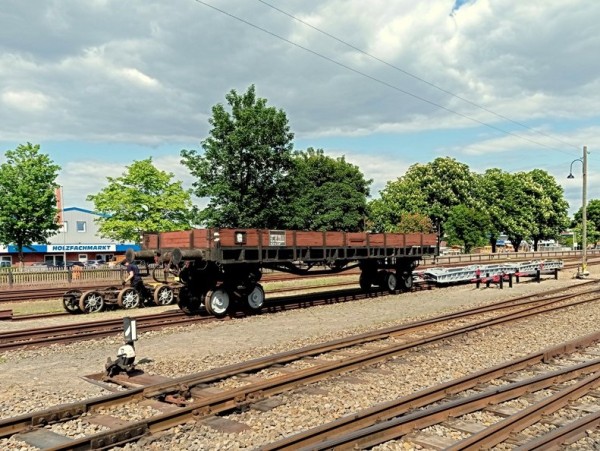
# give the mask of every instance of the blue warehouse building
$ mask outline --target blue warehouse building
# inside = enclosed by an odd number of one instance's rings
[[[56,235],[49,238],[49,244],[35,244],[29,248],[24,249],[25,259],[25,264],[45,263],[51,265],[59,265],[66,261],[86,261],[91,260],[109,262],[123,255],[127,249],[140,250],[139,244],[133,243],[124,243],[116,242],[110,239],[100,237],[98,225],[95,221],[100,215],[92,211],[76,207],[67,207],[62,212],[62,218],[63,226]],[[15,245],[0,247],[0,266],[10,266],[18,263],[18,252]]]

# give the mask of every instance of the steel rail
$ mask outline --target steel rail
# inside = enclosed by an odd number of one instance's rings
[[[121,331],[123,322],[122,318],[91,323],[87,323],[82,327],[81,323],[43,328],[4,332],[0,334],[0,351],[4,351],[59,343],[65,343],[109,336]],[[164,327],[205,321],[211,319],[206,317],[189,317],[180,312],[163,314],[149,315],[136,317],[139,331],[146,331]]]
[[[450,395],[476,387],[477,385],[532,366],[562,355],[570,354],[600,341],[600,331],[580,338],[535,352],[518,359],[506,362],[468,375],[457,379],[424,389],[406,396],[371,407],[345,416],[334,421],[299,433],[260,447],[260,451],[273,451],[309,449],[319,443],[346,434],[386,421],[415,409],[440,401]]]
[[[155,433],[194,418],[198,419],[202,417],[227,411],[253,403],[263,398],[271,396],[333,376],[387,360],[392,357],[403,353],[415,347],[433,343],[479,329],[539,314],[544,312],[534,312],[529,306],[525,312],[508,314],[501,317],[457,328],[406,343],[394,345],[384,349],[376,350],[364,355],[353,356],[343,360],[325,363],[289,374],[254,383],[195,401],[173,412],[163,414],[73,441],[63,447],[59,446],[51,449],[95,449],[135,440],[148,432]],[[105,400],[98,398],[93,402],[75,403],[38,413],[34,416],[24,416],[0,422],[0,437],[19,428],[43,425],[66,418],[72,418],[75,412],[86,412],[91,407],[96,407],[108,404],[123,403],[138,397],[145,392],[139,389],[110,395]],[[174,381],[163,393],[183,390],[180,381]],[[562,306],[564,308],[592,301],[586,300]],[[155,395],[151,389],[146,393]],[[554,306],[549,311],[559,308]]]
[[[369,448],[398,438],[416,429],[422,429],[445,421],[449,418],[463,415],[480,410],[490,405],[508,401],[531,392],[546,389],[556,384],[572,380],[586,374],[591,374],[584,379],[561,391],[561,397],[579,397],[600,386],[600,358],[520,381],[486,390],[474,395],[427,408],[340,436],[321,442],[300,450],[324,450],[335,449],[339,451]]]
[[[579,399],[600,385],[600,373],[596,373],[577,383],[565,390],[561,390],[554,394],[544,399],[537,402],[517,413],[506,418],[467,438],[452,446],[448,447],[446,451],[475,451],[481,449],[488,449],[504,441],[512,434],[520,431],[536,423],[546,415],[553,413],[565,407],[574,399]],[[595,360],[600,363],[600,358]]]
[[[558,428],[546,434],[523,445],[518,447],[516,451],[545,451],[559,449],[561,445],[573,443],[579,439],[587,435],[587,430],[592,430],[600,425],[600,411],[593,413],[585,416],[579,419]]]
[[[120,330],[122,319],[114,319],[97,322],[89,322],[0,333],[0,351],[5,351],[28,347],[42,346],[57,343],[67,343],[109,336]],[[535,299],[538,295],[528,295],[514,298],[487,306],[479,307],[414,323],[407,323],[406,328],[415,328],[419,324],[426,325],[435,323],[453,317],[457,318],[502,308],[510,308],[522,305],[568,299],[563,295],[553,298],[547,295],[562,292],[563,287],[543,293],[544,299]],[[159,314],[138,316],[140,331],[149,330],[155,330],[161,327],[194,323],[201,321],[216,321],[220,320],[213,317],[194,317],[184,316],[182,312],[176,310]],[[285,299],[295,299],[295,297],[283,298],[262,309],[271,313],[296,308],[304,308],[308,306],[328,304],[332,301],[323,295],[330,295],[329,291],[300,296],[302,300],[291,303]],[[350,297],[353,301],[358,296],[370,296],[350,291]],[[349,299],[339,300],[340,292],[332,292],[336,297],[335,302],[344,302]],[[566,295],[571,298],[585,294],[585,292]],[[588,281],[578,286],[596,283],[593,281]],[[153,324],[145,324],[144,321],[151,321]]]

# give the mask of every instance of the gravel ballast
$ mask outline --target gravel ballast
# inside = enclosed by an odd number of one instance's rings
[[[362,332],[523,295],[582,283],[564,270],[558,280],[546,279],[539,283],[527,281],[502,290],[496,287],[477,289],[471,285],[367,299],[359,301],[265,315],[141,334],[136,346],[138,358],[148,357],[153,362],[139,366],[147,372],[173,377],[183,375]],[[208,426],[180,427],[178,433],[167,434],[159,441],[143,445],[148,449],[234,449],[251,448],[295,431],[299,423],[308,426],[322,423],[372,404],[410,393],[421,388],[460,376],[545,347],[596,331],[600,322],[597,304],[593,303],[564,313],[553,314],[542,320],[525,320],[511,327],[511,334],[506,334],[504,329],[473,333],[455,340],[456,349],[449,353],[448,346],[431,346],[427,352],[409,356],[399,373],[395,364],[393,374],[402,374],[401,380],[382,382],[382,374],[360,375],[368,389],[368,395],[364,386],[331,382],[322,383],[322,389],[336,394],[338,402],[321,404],[318,396],[283,395],[295,408],[283,406],[255,419],[252,410],[230,416],[236,421],[250,425],[250,429],[239,434],[232,434],[223,442],[223,436]],[[0,399],[0,417],[5,418],[58,404],[105,394],[105,390],[79,379],[84,375],[102,371],[107,357],[114,358],[117,349],[122,343],[122,336],[112,338],[32,350],[4,353],[0,358],[2,377]],[[69,317],[68,321],[91,320],[87,317]],[[142,445],[128,445],[128,449],[142,449]],[[23,323],[20,327],[35,327],[40,325]],[[121,311],[109,314],[125,316]]]

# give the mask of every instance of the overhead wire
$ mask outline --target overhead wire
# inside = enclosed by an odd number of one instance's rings
[[[562,140],[556,137],[533,128],[527,125],[496,112],[474,102],[466,98],[454,93],[427,80],[404,69],[386,61],[338,37],[311,24],[263,0],[256,0],[261,3],[279,12],[324,35],[356,51],[408,76],[451,96],[497,117],[538,134],[554,140],[561,143],[580,150],[580,147]]]
[[[269,30],[208,3],[202,0],[193,0],[196,2],[256,29],[294,46],[345,69],[376,82],[380,84],[438,108],[499,132],[531,143],[548,149],[557,151],[571,155],[572,154],[561,149],[544,144],[524,136],[509,131],[469,116],[408,91],[391,84],[385,81],[351,67],[334,59],[288,39]]]

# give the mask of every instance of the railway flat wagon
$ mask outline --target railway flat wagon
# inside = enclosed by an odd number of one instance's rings
[[[271,269],[299,275],[331,274],[358,267],[361,271],[359,282],[362,289],[367,290],[374,286],[393,291],[411,289],[413,280],[412,271],[424,255],[436,255],[437,235],[414,233],[408,234],[352,232],[315,232],[287,230],[241,229],[208,228],[173,232],[147,233],[143,235],[142,250],[128,257],[161,263],[177,275],[182,286],[179,291],[178,302],[181,309],[189,314],[205,309],[208,313],[223,317],[233,303],[241,303],[250,310],[259,311],[265,302],[264,290],[260,284],[263,269]]]

